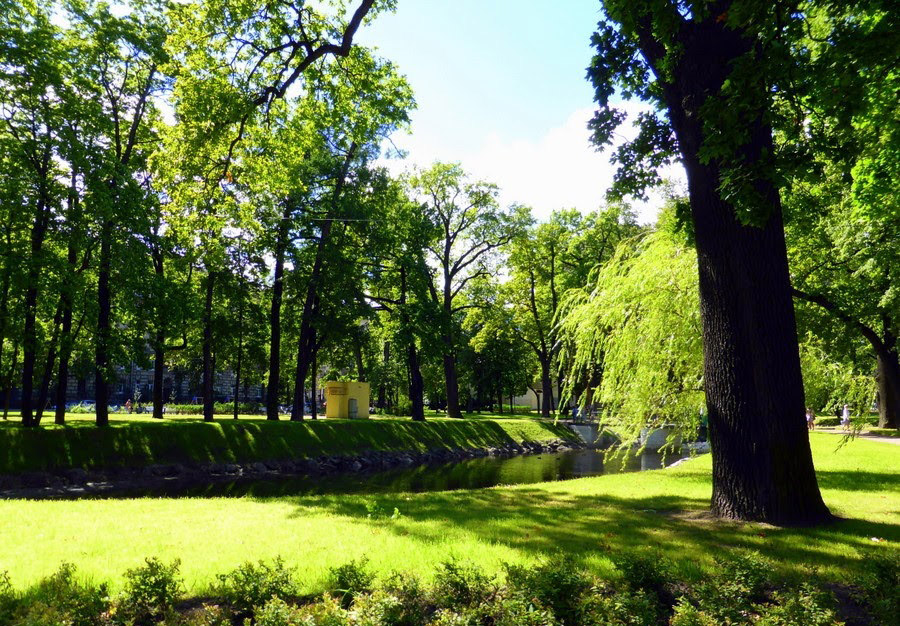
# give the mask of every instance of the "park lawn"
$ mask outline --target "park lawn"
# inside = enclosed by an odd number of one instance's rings
[[[184,416],[172,419],[156,420],[144,415],[118,415],[111,418],[109,428],[96,429],[90,415],[78,414],[63,427],[50,423],[39,428],[24,428],[17,422],[0,423],[0,474],[70,468],[140,467],[150,464],[190,463],[226,463],[292,459],[325,455],[355,455],[367,450],[420,451],[440,449],[473,449],[525,442],[545,442],[557,439],[576,439],[572,431],[549,420],[519,419],[498,420],[433,418],[420,424],[407,418],[379,418],[363,420],[268,421],[264,418],[226,419],[204,422],[201,418]]]
[[[8,570],[14,586],[22,588],[51,573],[63,561],[73,562],[84,575],[120,586],[124,570],[139,565],[144,557],[179,558],[189,594],[203,594],[216,577],[246,560],[271,559],[279,555],[296,569],[306,591],[320,590],[328,568],[365,556],[380,575],[396,570],[417,572],[427,579],[436,564],[453,557],[472,562],[492,572],[501,572],[503,563],[530,563],[556,550],[572,554],[596,571],[610,570],[609,551],[641,549],[655,551],[674,561],[679,576],[699,578],[715,557],[729,551],[756,550],[773,560],[779,573],[800,578],[811,565],[829,580],[852,582],[866,565],[858,549],[899,550],[900,542],[900,448],[891,444],[856,439],[839,448],[833,435],[812,432],[811,439],[824,499],[840,520],[818,529],[796,529],[713,521],[704,514],[711,491],[709,454],[666,470],[492,489],[414,494],[320,496],[267,498],[160,499],[0,502],[0,517],[8,531],[0,535],[0,570]]]

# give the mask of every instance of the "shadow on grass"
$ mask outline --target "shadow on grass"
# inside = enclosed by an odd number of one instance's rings
[[[606,556],[612,551],[648,550],[662,554],[680,566],[696,569],[699,564],[712,564],[714,557],[728,551],[758,551],[776,562],[776,566],[783,574],[798,575],[811,566],[836,573],[862,569],[858,549],[872,547],[871,537],[900,542],[900,526],[862,520],[838,520],[828,525],[812,529],[779,528],[761,524],[743,524],[712,519],[707,513],[709,500],[671,495],[632,498],[601,494],[586,495],[532,488],[514,488],[409,495],[390,494],[373,497],[330,497],[278,499],[296,504],[295,516],[307,515],[313,509],[379,526],[383,532],[392,532],[431,544],[462,533],[486,543],[503,545],[535,558],[558,550],[582,558]],[[382,512],[400,511],[399,519],[369,519],[373,504]]]

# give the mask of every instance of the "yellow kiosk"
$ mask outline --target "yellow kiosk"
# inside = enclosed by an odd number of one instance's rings
[[[368,419],[369,415],[370,387],[369,383],[352,381],[348,382],[327,381],[325,385],[326,407],[326,418],[353,419]]]

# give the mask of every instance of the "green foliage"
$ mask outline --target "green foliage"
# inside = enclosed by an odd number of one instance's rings
[[[657,612],[657,602],[653,594],[640,590],[611,590],[603,588],[597,588],[586,600],[584,605],[581,609],[583,624],[598,624],[618,626],[650,626],[659,623]]]
[[[145,565],[126,571],[124,589],[117,603],[119,615],[138,624],[145,623],[150,620],[160,619],[171,613],[182,590],[182,583],[179,576],[180,560],[176,559],[167,565],[157,558],[153,557],[145,559]]]
[[[524,598],[536,600],[540,606],[549,608],[561,624],[571,625],[580,624],[580,610],[584,595],[591,589],[592,580],[571,556],[557,554],[535,567],[507,566],[507,584]]]
[[[661,555],[636,552],[620,552],[613,555],[611,559],[627,584],[633,589],[659,593],[671,577],[670,566]]]
[[[426,622],[431,604],[431,597],[418,578],[414,575],[395,572],[388,577],[382,584],[383,595],[373,594],[374,602],[378,605],[377,610],[381,624],[385,626],[417,626]],[[360,609],[360,612],[368,617],[371,612]]]
[[[256,614],[255,621],[251,621],[248,617],[244,623],[248,626],[254,624],[257,626],[303,626],[309,623],[305,620],[301,611],[278,596],[273,596],[265,604],[258,607]]]
[[[833,598],[826,593],[817,589],[808,583],[801,583],[799,588],[790,588],[783,591],[776,591],[773,595],[771,604],[759,609],[760,617],[756,623],[762,626],[792,626],[798,624],[806,626],[820,626],[841,625],[832,607],[834,603]]]
[[[0,572],[0,623],[3,623],[11,619],[14,610],[18,601],[17,595],[13,589],[8,572],[4,570]]]
[[[365,556],[358,560],[352,560],[339,566],[329,569],[328,584],[330,590],[341,597],[341,603],[345,608],[349,607],[358,595],[368,592],[372,589],[375,577],[373,572],[368,569],[368,560]]]
[[[560,306],[559,331],[562,341],[561,362],[568,364],[562,393],[564,400],[575,400],[581,405],[598,402],[603,406],[601,425],[616,433],[625,447],[637,441],[643,428],[673,424],[688,437],[693,436],[699,424],[699,412],[705,401],[703,390],[702,345],[697,285],[696,254],[670,232],[658,230],[628,245],[621,245],[609,263],[600,269],[593,285],[588,289],[571,291]],[[591,395],[581,391],[582,381],[593,379],[597,369],[604,374]]]
[[[216,593],[226,600],[238,614],[251,614],[256,607],[261,607],[273,598],[290,599],[297,595],[297,585],[294,579],[294,570],[285,566],[282,558],[278,557],[270,564],[259,560],[257,564],[246,562],[227,574],[223,574],[218,577]]]
[[[472,607],[486,602],[494,596],[496,592],[495,579],[474,566],[462,563],[455,560],[449,560],[440,564],[435,574],[433,594],[437,606],[445,608],[457,608]]]
[[[80,582],[76,578],[76,567],[64,562],[55,573],[28,590],[19,601],[21,609],[12,623],[18,626],[27,626],[43,624],[65,624],[69,626],[98,626],[103,623],[102,616],[109,607],[108,591],[106,585],[94,586]]]
[[[876,620],[884,623],[888,623],[900,614],[900,554],[895,550],[886,549],[882,550],[874,549],[860,550],[860,556],[866,564],[867,573],[860,581],[861,595]]]

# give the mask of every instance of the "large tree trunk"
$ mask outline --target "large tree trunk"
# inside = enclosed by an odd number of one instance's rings
[[[106,426],[109,422],[108,412],[110,371],[109,362],[110,321],[111,309],[110,279],[111,267],[111,242],[113,225],[112,221],[107,219],[103,223],[101,231],[101,246],[98,276],[98,313],[97,332],[95,350],[95,394],[96,426]]]
[[[202,348],[203,358],[203,411],[204,421],[210,422],[214,420],[214,377],[212,351],[212,307],[215,276],[213,272],[209,271],[207,277],[203,322],[203,344]]]
[[[831,518],[818,489],[804,416],[804,399],[779,195],[772,183],[760,178],[754,188],[771,210],[761,227],[745,226],[738,222],[734,207],[719,196],[720,174],[717,162],[702,163],[699,154],[705,140],[700,109],[709,95],[718,93],[736,59],[751,51],[753,43],[712,17],[696,26],[685,27],[680,36],[685,49],[664,92],[687,174],[698,259],[700,300],[704,345],[704,369],[713,462],[712,513],[724,518],[759,521],[782,525],[818,524]],[[773,151],[771,128],[759,118],[745,129],[749,138],[740,155],[750,164]],[[649,47],[644,54],[655,55]]]
[[[279,420],[280,353],[281,331],[281,312],[284,284],[283,276],[284,270],[284,258],[287,245],[289,211],[285,209],[279,225],[275,249],[275,260],[271,307],[270,314],[270,338],[269,371],[266,395],[266,411],[268,420]]]
[[[877,374],[879,418],[879,428],[900,428],[900,388],[900,362],[898,355],[896,349],[878,354],[877,359]]]

